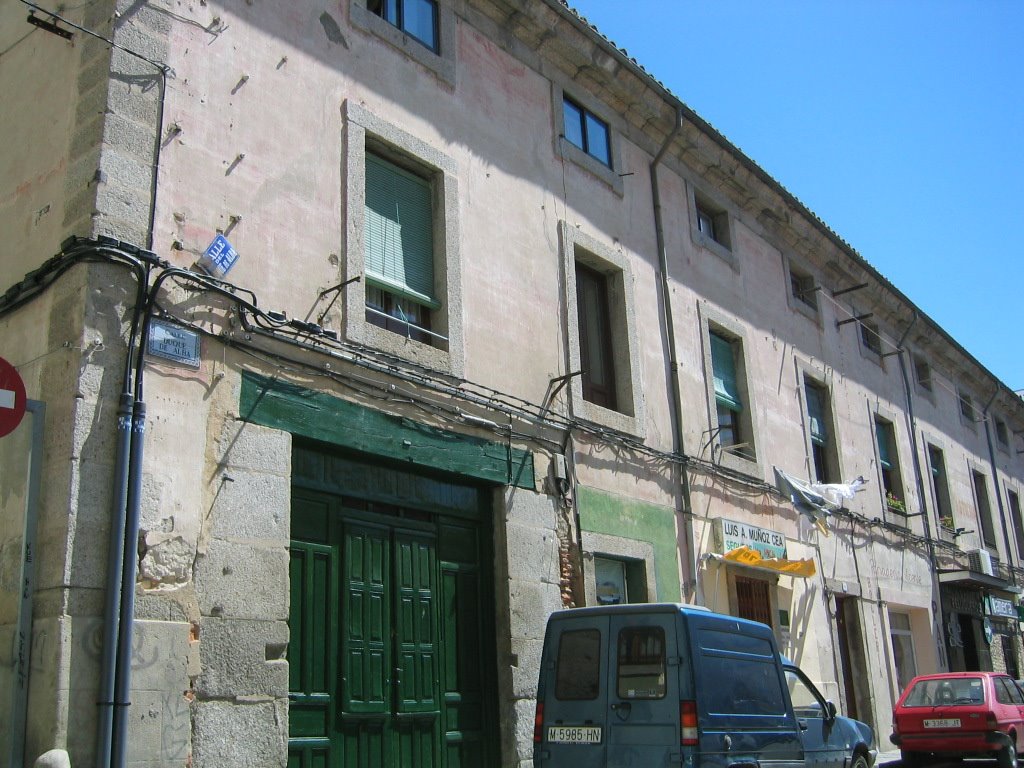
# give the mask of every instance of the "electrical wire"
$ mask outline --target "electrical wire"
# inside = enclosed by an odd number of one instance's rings
[[[786,497],[765,480],[698,457],[663,451],[622,432],[554,412],[515,396],[379,353],[371,349],[319,335],[299,321],[283,319],[260,308],[255,292],[213,277],[168,265],[145,251],[143,259],[118,245],[74,239],[64,250],[10,288],[0,298],[0,319],[40,296],[71,268],[82,263],[112,263],[131,268],[142,281],[145,297],[137,297],[134,315],[143,317],[141,324],[130,331],[130,350],[136,337],[147,338],[151,321],[156,316],[169,319],[289,374],[326,378],[365,398],[409,405],[447,423],[468,426],[534,445],[553,454],[563,454],[564,440],[575,434],[596,449],[652,458],[659,466],[681,465],[684,471],[710,477],[751,498],[768,496],[775,501],[787,501]],[[216,333],[185,318],[177,317],[160,305],[159,297],[165,283],[173,280],[180,288],[205,293],[227,302],[237,314],[243,337],[234,332]],[[507,425],[464,411],[461,407],[429,399],[417,391],[400,390],[371,379],[264,348],[255,343],[256,338],[329,357],[375,375],[391,377],[443,397],[507,417]],[[904,527],[842,509],[834,514],[870,528],[881,528],[915,545],[931,542],[950,553],[960,552],[954,544],[914,533]],[[140,353],[134,363],[135,397],[140,401],[144,356]],[[541,434],[512,427],[515,420],[540,430]],[[145,291],[151,269],[160,268],[160,272]]]

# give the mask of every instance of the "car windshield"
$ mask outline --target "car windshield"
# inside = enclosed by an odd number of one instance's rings
[[[984,702],[984,688],[982,678],[974,677],[960,677],[956,678],[927,679],[916,682],[911,689],[903,703],[903,707],[916,707],[950,705],[957,705],[980,704]]]

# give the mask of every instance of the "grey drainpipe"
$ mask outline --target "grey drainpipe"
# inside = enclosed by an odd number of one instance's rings
[[[934,541],[931,534],[929,514],[926,503],[927,493],[919,451],[918,434],[914,405],[913,389],[905,356],[904,345],[919,316],[915,310],[913,318],[901,337],[897,345],[899,351],[898,358],[905,396],[911,436],[913,465],[918,494],[920,500],[925,538],[927,544],[933,589],[933,594],[938,595],[938,600],[934,602],[939,631],[936,638],[936,643],[942,665],[947,666],[943,629],[945,622],[942,607],[941,589],[938,578]]]
[[[1000,490],[999,473],[990,426],[989,412],[999,392],[998,386],[983,410],[983,423],[992,471],[995,494],[1004,536],[1004,541],[1006,548],[1008,567],[1012,583],[1016,586],[1016,576],[1013,569],[1011,544],[1005,509],[1002,499],[1002,494]]]
[[[675,125],[650,165],[650,172],[656,240],[658,250],[662,297],[661,312],[667,338],[670,370],[670,402],[673,448],[673,453],[680,458],[683,454],[681,419],[682,413],[678,368],[667,251],[664,234],[662,211],[657,169],[669,147],[683,126],[683,111],[677,111]],[[696,594],[697,586],[693,533],[690,523],[685,517],[690,509],[690,492],[686,465],[684,460],[680,465],[680,495],[679,506],[684,518],[682,522],[686,548],[685,579]]]

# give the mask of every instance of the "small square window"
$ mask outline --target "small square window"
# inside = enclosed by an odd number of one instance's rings
[[[817,290],[813,276],[812,276],[790,266],[790,288],[792,296],[804,306],[816,313],[818,311]]]
[[[564,96],[563,100],[564,118],[564,136],[571,143],[607,167],[612,167],[609,125],[589,111],[568,98]]]
[[[877,324],[863,321],[859,323],[861,343],[866,350],[880,358],[882,354],[881,338]]]
[[[434,52],[438,52],[438,9],[436,0],[367,0],[367,10],[392,24]]]
[[[959,390],[958,395],[959,409],[962,421],[974,430],[977,419],[976,412],[972,396],[964,390]]]
[[[643,602],[647,601],[644,566],[643,562],[600,556],[594,556],[594,569],[595,589],[597,604],[604,605]]]
[[[994,418],[994,422],[996,439],[1000,447],[1005,450],[1009,448],[1009,436],[1007,426],[1005,422],[998,418]]]
[[[712,242],[728,250],[731,249],[731,242],[728,213],[723,209],[715,205],[702,195],[698,194],[694,198],[696,222],[696,230],[704,244]]]
[[[915,379],[917,384],[920,389],[928,393],[933,393],[932,371],[927,361],[923,357],[914,356],[914,365]]]

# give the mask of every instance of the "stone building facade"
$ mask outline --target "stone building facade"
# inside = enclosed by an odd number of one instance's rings
[[[687,601],[772,624],[782,647],[844,710],[872,724],[884,748],[892,702],[909,675],[940,669],[1020,668],[1016,600],[1021,573],[1022,402],[800,202],[601,34],[557,0],[426,0],[269,3],[96,1],[58,17],[9,3],[0,14],[4,57],[0,218],[8,235],[0,267],[0,354],[16,366],[37,409],[1,445],[3,519],[0,542],[0,670],[13,693],[0,703],[3,741],[24,766],[57,749],[75,763],[151,766],[524,766],[531,763],[535,689],[545,617],[558,608],[618,601]],[[811,516],[777,489],[775,470],[804,482],[865,483],[840,509]],[[742,544],[776,564],[735,558]]]

